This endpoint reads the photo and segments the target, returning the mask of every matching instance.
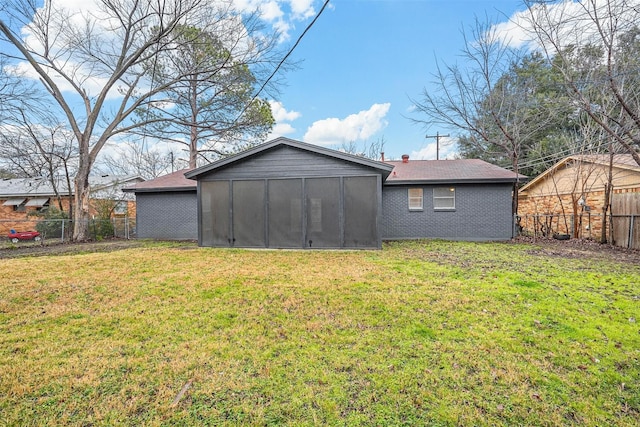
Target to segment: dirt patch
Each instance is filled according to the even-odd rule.
[[[15,258],[33,256],[64,255],[71,255],[81,253],[104,252],[108,252],[144,246],[144,242],[136,240],[113,239],[96,242],[70,243],[55,242],[51,241],[42,243],[28,242],[22,242],[14,245],[9,243],[3,244],[0,248],[0,259]]]
[[[623,248],[607,244],[602,244],[593,240],[583,239],[579,239],[559,240],[551,238],[543,238],[519,237],[511,241],[513,243],[526,243],[538,246],[529,251],[531,254],[581,259],[585,258],[608,259],[640,265],[640,251],[636,250]]]
[[[528,252],[535,255],[580,259],[588,258],[603,259],[608,259],[640,265],[640,251],[621,248],[606,244],[601,244],[592,240],[575,239],[563,240],[558,240],[550,238],[539,238],[519,237],[509,242],[511,244],[524,243],[531,244],[532,248]],[[31,256],[64,255],[71,255],[80,253],[109,252],[147,246],[146,242],[142,240],[112,239],[98,242],[70,243],[63,243],[50,241],[43,244],[30,242],[20,243],[16,245],[4,242],[0,246],[0,259],[16,258]],[[181,242],[177,247],[181,249],[192,249],[197,248],[197,242]]]

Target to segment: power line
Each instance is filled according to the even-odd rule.
[[[330,0],[326,0],[320,10],[314,18],[301,34],[298,38],[293,46],[289,50],[275,68],[271,74],[265,81],[260,88],[252,98],[243,109],[238,116],[234,122],[237,122],[240,118],[246,111],[253,102],[259,95],[270,81],[276,74],[280,68],[292,53],[301,41],[305,35],[311,28],[315,23],[323,12],[328,4]]]

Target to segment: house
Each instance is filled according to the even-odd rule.
[[[59,179],[55,186],[57,193],[49,180],[41,178],[0,179],[0,235],[4,235],[12,228],[18,229],[35,228],[35,223],[30,216],[51,206],[61,207],[65,211],[69,212],[69,207],[73,202],[73,187],[70,192],[66,179]],[[113,212],[113,216],[135,215],[135,197],[122,193],[122,187],[137,182],[144,181],[140,176],[123,176],[123,177],[104,175],[102,176],[90,176],[91,196],[91,211],[96,213],[101,201],[109,200],[111,204],[116,203]]]
[[[197,239],[201,246],[273,248],[380,248],[383,240],[430,238],[469,240],[506,240],[512,237],[513,224],[511,210],[513,189],[516,178],[514,173],[479,160],[414,161],[405,156],[402,161],[381,162],[285,138],[279,138],[194,170],[184,170],[124,189],[136,193],[138,236],[152,238]]]
[[[124,193],[135,194],[136,202],[136,233],[138,238],[177,240],[196,240],[198,236],[197,209],[197,186],[195,181],[185,178],[185,174],[192,169],[183,169],[160,177],[123,188]]]
[[[394,167],[393,171],[384,183],[383,194],[383,219],[382,236],[387,240],[425,238],[437,238],[455,240],[482,241],[491,240],[509,240],[513,235],[512,197],[516,181],[524,181],[526,177],[478,159],[438,160],[410,160],[408,156],[404,156],[402,161],[386,162]]]
[[[611,174],[612,190],[611,196],[613,200],[630,193],[640,194],[640,168],[630,154],[615,154],[611,160],[608,154],[596,154],[594,155],[575,155],[566,157],[522,187],[519,192],[519,214],[521,218],[521,225],[526,232],[547,234],[552,233],[563,233],[578,237],[588,237],[599,238],[602,230],[602,224],[609,220],[603,217],[603,209],[605,205],[605,191],[609,178],[609,165],[612,160]],[[613,214],[625,214],[634,212],[620,212],[613,208]]]

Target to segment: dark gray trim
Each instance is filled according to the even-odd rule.
[[[123,192],[132,193],[154,193],[159,192],[157,193],[172,192],[197,192],[197,186],[192,187],[158,187],[145,189],[125,188],[122,189]]]
[[[512,184],[518,182],[522,182],[522,180],[517,180],[514,178],[492,178],[490,179],[443,179],[421,180],[401,180],[403,181],[395,180],[391,182],[387,181],[383,184],[386,186],[401,186],[432,185],[476,184],[502,184],[507,183]]]

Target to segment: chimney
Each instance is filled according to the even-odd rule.
[[[381,161],[384,162],[385,160],[384,152],[381,152]]]
[[[408,163],[409,161],[409,155],[407,154],[403,154],[402,157],[402,163]]]

